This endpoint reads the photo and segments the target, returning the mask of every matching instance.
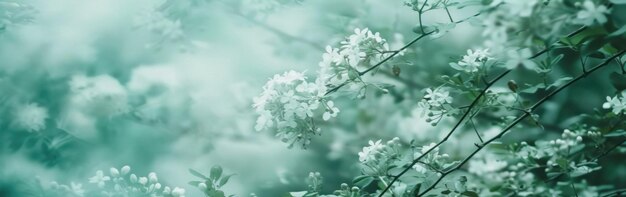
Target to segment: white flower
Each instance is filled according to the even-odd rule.
[[[154,183],[158,182],[158,180],[157,176],[155,172],[151,172],[148,174],[148,178],[150,183]]]
[[[89,182],[92,183],[94,183],[98,185],[98,187],[103,188],[105,186],[105,182],[110,180],[110,178],[109,176],[105,176],[101,170],[97,170],[99,171],[96,171],[96,175],[93,177],[89,178]]]
[[[146,177],[140,177],[138,180],[138,182],[142,185],[146,185],[148,181],[148,178]]]
[[[175,197],[184,197],[185,191],[185,189],[177,187],[176,187],[171,191],[171,195]]]
[[[612,112],[615,114],[619,114],[623,112],[626,113],[626,91],[624,91],[620,94],[622,94],[622,98],[621,99],[617,96],[611,97],[607,96],[606,98],[607,102],[606,102],[601,106],[605,109],[612,109]]]
[[[319,79],[314,82],[309,82],[302,72],[289,71],[281,75],[276,75],[265,84],[262,93],[253,99],[254,103],[255,112],[259,115],[256,121],[255,130],[272,129],[277,131],[277,136],[281,137],[283,141],[290,143],[290,146],[297,142],[302,142],[303,147],[309,142],[312,135],[319,134],[319,130],[310,124],[315,116],[314,111],[319,108],[320,101],[325,94],[327,90],[326,86]],[[329,115],[336,115],[337,111],[332,111],[334,114]]]
[[[360,162],[364,163],[368,163],[376,160],[376,155],[380,153],[381,150],[385,148],[385,145],[381,144],[381,140],[379,140],[375,142],[370,140],[369,142],[369,146],[365,147],[363,147],[362,151],[358,153],[359,159]]]
[[[77,183],[73,182],[71,182],[70,185],[71,193],[75,195],[80,197],[84,196],[85,191],[86,190],[82,189],[82,184]]]
[[[423,154],[424,154],[431,149],[436,146],[436,143],[431,143],[431,144],[423,146],[422,145],[421,152]],[[434,149],[430,151],[434,153],[435,153],[439,151],[439,147],[437,147],[435,148]]]
[[[508,61],[505,63],[505,67],[509,69],[512,69],[516,67],[521,65],[528,69],[535,70],[539,69],[538,68],[534,61],[531,60],[532,54],[531,50],[527,48],[526,48],[519,50],[513,49],[508,51],[507,54]]]
[[[462,60],[456,63],[450,63],[450,64],[454,69],[470,73],[478,71],[479,67],[485,62],[490,59],[488,49],[481,50],[479,49],[473,51],[471,49],[467,50],[467,55],[463,56]]]
[[[323,115],[323,120],[327,121],[328,120],[332,117],[336,117],[337,115],[340,110],[336,107],[334,107],[334,102],[332,101],[328,101],[326,105],[328,109],[327,110]]]
[[[586,0],[582,5],[583,9],[578,12],[576,18],[578,23],[586,25],[592,25],[596,21],[600,24],[605,24],[603,23],[607,22],[607,18],[605,15],[609,13],[609,11],[607,7],[603,5],[596,6],[591,0]]]
[[[431,89],[432,88],[427,88],[426,90],[426,94],[423,98],[427,100],[427,103],[431,106],[439,107],[445,104],[448,104],[452,102],[452,97],[449,96],[449,92],[441,88]]]
[[[17,108],[14,121],[17,126],[30,132],[35,131],[40,131],[46,127],[46,120],[48,117],[48,109],[41,107],[35,103],[30,103]]]
[[[522,17],[527,17],[531,16],[535,5],[538,3],[538,0],[506,0],[506,3],[510,4],[509,9],[510,7],[510,14]]]

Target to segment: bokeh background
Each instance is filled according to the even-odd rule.
[[[357,152],[370,140],[388,140],[397,136],[406,141],[416,139],[421,142],[429,142],[440,137],[443,132],[436,132],[451,126],[445,121],[434,128],[412,112],[424,88],[440,85],[440,75],[452,73],[447,64],[467,49],[482,45],[480,29],[467,23],[459,25],[443,37],[421,42],[410,49],[418,55],[403,57],[400,76],[392,76],[390,68],[383,68],[376,76],[367,76],[375,81],[394,85],[391,96],[375,93],[363,100],[338,96],[337,103],[342,110],[338,118],[323,125],[324,133],[315,139],[309,149],[289,149],[268,131],[258,132],[253,129],[256,117],[252,108],[252,98],[262,91],[261,86],[273,75],[289,70],[303,71],[314,77],[325,46],[337,44],[356,28],[369,28],[388,40],[393,48],[400,47],[416,35],[412,30],[417,24],[417,15],[400,1],[356,0],[132,0],[0,0],[0,68],[0,196],[20,196],[39,180],[44,184],[51,181],[65,182],[86,180],[100,170],[129,165],[139,173],[157,172],[161,181],[187,189],[187,197],[201,195],[186,183],[194,178],[188,172],[189,167],[207,173],[213,164],[222,166],[226,173],[236,173],[224,190],[239,196],[255,193],[261,196],[279,196],[291,191],[300,191],[306,188],[305,178],[309,172],[320,171],[325,178],[325,191],[330,191],[359,174]],[[16,122],[19,112],[29,106],[45,108],[47,112],[43,128],[36,131],[25,129]],[[460,141],[464,134],[451,139],[452,155],[474,145]],[[448,20],[444,12],[429,12],[424,19],[426,24]],[[473,15],[477,10],[469,8],[452,10],[453,17],[464,18]],[[609,95],[609,90],[586,90],[576,95]],[[589,97],[586,102],[601,104],[603,96]],[[557,120],[563,118],[555,108],[551,118]],[[532,139],[532,129],[525,136]]]

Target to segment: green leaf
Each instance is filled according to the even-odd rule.
[[[615,131],[608,133],[603,136],[607,137],[619,137],[626,136],[626,131],[624,130],[618,130],[616,131]]]
[[[221,177],[223,170],[221,167],[222,166],[216,165],[211,168],[210,175],[209,175],[212,180],[217,180]]]
[[[609,75],[610,81],[613,86],[616,90],[621,91],[626,89],[626,76],[618,73],[616,72],[614,72]]]
[[[190,185],[196,187],[201,183],[204,181],[191,181],[187,183]]]
[[[476,192],[472,191],[466,191],[460,194],[466,196],[471,197],[478,197],[478,194]]]
[[[221,178],[219,182],[219,185],[222,186],[226,184],[227,184],[227,183],[232,176],[236,174],[229,174],[231,175],[227,175]]]
[[[357,186],[361,188],[363,188],[367,186],[373,182],[374,178],[370,176],[364,175],[360,176],[359,176],[354,179],[353,178],[353,183]]]
[[[208,180],[209,178],[197,171],[192,169],[189,169],[189,172],[193,175],[204,180]]]
[[[610,0],[611,3],[616,4],[626,4],[626,0]]]

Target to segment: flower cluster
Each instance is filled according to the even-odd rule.
[[[17,108],[15,113],[14,122],[18,127],[27,131],[31,132],[35,131],[39,131],[46,128],[46,120],[48,117],[48,110],[42,107],[35,103],[30,103]]]
[[[467,55],[464,55],[460,61],[455,63],[450,63],[451,67],[457,70],[462,71],[469,73],[477,72],[487,61],[493,59],[490,55],[488,49],[477,49],[473,51],[473,50],[469,49],[468,51],[467,49]]]
[[[120,195],[125,196],[146,195],[151,196],[174,197],[184,197],[185,191],[184,189],[177,187],[171,188],[167,186],[163,186],[154,172],[149,173],[147,177],[140,177],[135,174],[130,173],[131,169],[129,166],[124,166],[120,169],[112,168],[109,171],[109,175],[105,175],[103,171],[99,170],[97,171],[95,176],[89,178],[89,183],[96,184],[101,190],[100,194],[107,196],[116,196]]]
[[[393,164],[396,160],[400,159],[400,149],[401,145],[399,139],[397,137],[390,140],[383,144],[380,140],[374,142],[370,140],[368,146],[362,148],[362,151],[358,153],[360,163],[368,167],[362,169],[366,175],[373,175],[380,174],[386,170],[389,165]]]
[[[344,82],[349,79],[352,79],[359,74],[357,68],[360,65],[368,65],[374,62],[377,62],[387,57],[387,52],[389,52],[389,46],[386,40],[382,38],[378,32],[374,33],[367,28],[363,29],[356,28],[353,35],[348,36],[345,41],[340,42],[341,46],[338,48],[326,47],[326,51],[322,56],[322,61],[318,64],[321,68],[320,73],[320,78],[327,84],[336,86]]]
[[[426,88],[426,94],[423,98],[417,105],[421,116],[427,115],[426,121],[431,123],[434,127],[445,115],[452,111],[452,106],[450,105],[452,102],[452,98],[449,92],[444,88],[434,88],[436,89]]]
[[[254,102],[253,106],[259,116],[256,122],[255,130],[271,129],[275,129],[279,137],[291,147],[296,143],[300,144],[304,149],[309,144],[312,136],[321,133],[320,129],[316,127],[314,121],[315,111],[322,105],[326,106],[327,110],[323,117],[325,121],[331,117],[335,117],[340,110],[334,106],[332,101],[324,102],[323,98],[327,90],[326,86],[321,81],[309,82],[302,72],[289,71],[281,75],[276,75],[266,83],[260,96],[254,98]]]
[[[606,99],[607,101],[601,106],[605,109],[611,109],[612,112],[617,115],[624,114],[626,114],[626,91],[622,91],[621,94],[621,98],[619,94],[613,97],[607,96]]]

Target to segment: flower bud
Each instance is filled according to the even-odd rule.
[[[111,176],[115,178],[118,177],[119,177],[120,173],[119,172],[116,168],[110,168],[110,172]]]
[[[127,165],[126,165],[122,167],[121,170],[121,174],[124,175],[128,174],[130,172],[131,168]]]
[[[135,174],[131,174],[130,177],[131,184],[132,183],[136,183],[138,178],[137,177]]]
[[[158,182],[158,179],[156,173],[152,172],[148,174],[148,176],[150,183],[154,183]]]
[[[198,186],[200,190],[205,191],[207,190],[207,185],[204,183],[199,183]]]

